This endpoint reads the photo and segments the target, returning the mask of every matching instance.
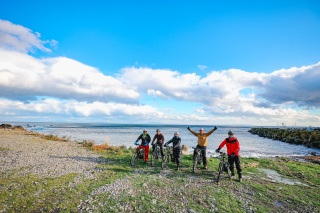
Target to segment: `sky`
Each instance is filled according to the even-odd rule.
[[[85,1],[0,0],[0,122],[75,122],[153,124],[219,125],[310,126],[320,126],[320,0],[310,0],[214,1],[99,1],[95,0]]]

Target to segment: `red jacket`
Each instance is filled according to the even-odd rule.
[[[225,144],[227,148],[227,154],[229,155],[234,154],[235,156],[239,156],[240,154],[239,155],[240,148],[240,144],[236,137],[232,137],[234,138],[227,138],[220,144],[219,149],[221,149]]]

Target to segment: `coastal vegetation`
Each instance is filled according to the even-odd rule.
[[[320,130],[318,129],[307,130],[306,128],[264,128],[260,127],[262,128],[253,128],[249,130],[250,133],[263,137],[288,143],[306,145],[304,146],[311,147],[320,148]]]
[[[228,175],[224,174],[219,186],[215,183],[218,159],[210,158],[208,162],[209,170],[199,170],[193,175],[192,170],[192,155],[186,155],[182,157],[181,171],[174,171],[175,166],[172,162],[167,168],[161,169],[160,165],[153,167],[140,161],[135,167],[130,166],[130,157],[135,148],[120,146],[110,146],[109,144],[95,145],[93,141],[82,141],[81,145],[90,152],[94,152],[97,159],[89,158],[81,159],[81,161],[93,160],[98,162],[91,172],[92,176],[81,175],[71,172],[57,177],[45,176],[40,176],[31,173],[24,175],[19,175],[18,168],[0,174],[0,212],[319,212],[320,204],[318,197],[320,184],[320,174],[319,165],[302,159],[284,158],[240,158],[243,169],[243,183],[239,182],[235,179],[230,179]],[[3,157],[12,150],[2,147],[0,152]],[[61,140],[63,144],[74,143]],[[45,144],[46,139],[41,138]],[[54,158],[58,162],[60,158]]]

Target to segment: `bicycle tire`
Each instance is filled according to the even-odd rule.
[[[154,166],[156,162],[156,154],[157,156],[156,151],[154,151],[151,156],[151,166]]]
[[[169,153],[168,153],[164,156],[163,165],[164,163],[163,167],[168,167],[169,163],[170,163],[171,157]]]
[[[217,182],[218,184],[221,178],[221,175],[223,171],[223,162],[220,162],[218,168],[218,174],[217,178]]]
[[[131,166],[135,166],[137,161],[137,151],[135,151],[132,155],[130,162]]]
[[[161,158],[161,169],[163,169],[166,164],[166,161],[165,156]]]
[[[196,155],[194,158],[193,171],[193,173],[195,173],[197,169],[198,162],[198,158]]]

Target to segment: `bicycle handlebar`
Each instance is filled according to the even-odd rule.
[[[204,150],[204,148],[194,147],[191,148],[196,149]]]

